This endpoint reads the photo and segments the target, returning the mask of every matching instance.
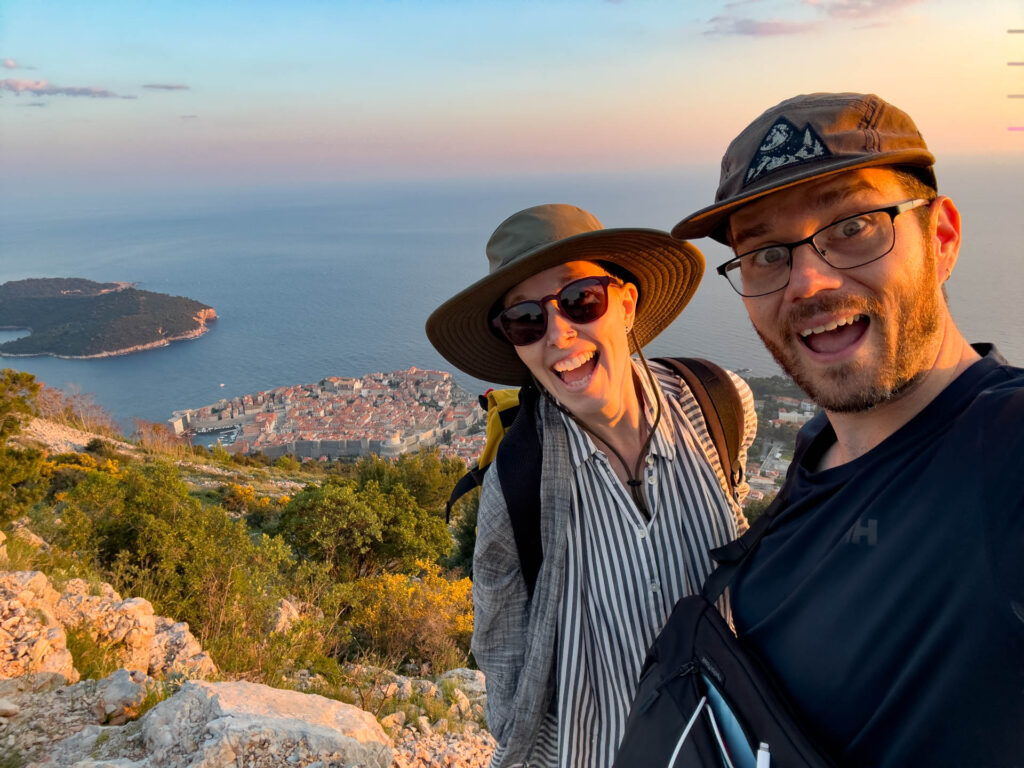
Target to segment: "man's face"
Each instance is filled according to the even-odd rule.
[[[937,358],[946,309],[940,287],[946,275],[937,257],[934,238],[925,231],[915,213],[907,212],[895,218],[895,244],[892,251],[879,260],[852,269],[838,270],[826,264],[808,244],[795,249],[789,286],[772,294],[743,299],[754,327],[778,363],[819,405],[835,413],[864,411],[907,391]],[[798,241],[841,219],[912,198],[891,169],[874,168],[848,172],[775,193],[745,206],[731,216],[729,227],[731,245],[738,254],[768,245]]]

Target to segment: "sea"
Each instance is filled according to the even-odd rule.
[[[91,395],[129,431],[135,418],[164,422],[175,411],[214,403],[222,398],[321,379],[416,367],[451,371],[463,388],[480,393],[490,385],[454,370],[430,345],[423,330],[426,317],[443,301],[487,272],[484,247],[491,232],[505,217],[527,206],[551,202],[570,202],[594,212],[607,227],[634,226],[669,229],[682,217],[712,201],[718,168],[709,166],[652,171],[478,178],[465,180],[353,181],[256,187],[226,183],[104,193],[22,196],[8,192],[0,206],[0,282],[35,277],[80,277],[102,282],[129,281],[146,290],[190,297],[214,307],[219,318],[204,337],[130,355],[100,359],[0,358],[0,365],[30,372],[48,385]],[[1024,158],[1015,161],[960,158],[938,165],[941,191],[956,200],[964,219],[964,246],[948,289],[953,315],[969,340],[994,341],[1009,360],[1024,365]],[[650,354],[703,356],[754,376],[780,373],[751,328],[739,298],[712,269],[731,255],[724,247],[706,239],[698,243],[710,265],[699,291],[680,317],[645,350]],[[0,340],[13,339],[25,331],[0,331]]]

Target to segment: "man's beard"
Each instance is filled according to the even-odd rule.
[[[820,407],[837,414],[862,412],[895,399],[912,387],[928,367],[935,352],[934,340],[940,327],[941,303],[932,280],[926,280],[901,284],[891,295],[892,312],[887,314],[880,301],[867,297],[827,297],[802,305],[783,322],[781,340],[771,339],[754,326],[764,344],[780,366]],[[868,363],[853,361],[813,367],[802,360],[797,345],[804,345],[792,328],[795,321],[818,314],[825,313],[837,316],[859,313],[866,315],[870,323],[864,332],[871,333],[873,326],[882,347]],[[932,269],[933,259],[927,259],[926,271]]]

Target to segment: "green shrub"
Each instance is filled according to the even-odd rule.
[[[475,488],[472,493],[463,498],[455,507],[452,526],[454,545],[451,553],[445,562],[446,567],[457,570],[464,575],[471,574],[476,535],[477,519],[479,504],[479,490]]]
[[[436,514],[443,515],[445,504],[453,487],[466,471],[464,462],[457,458],[441,458],[436,447],[421,450],[413,454],[405,454],[392,461],[373,455],[360,459],[356,466],[356,476],[361,487],[374,482],[383,491],[388,492],[399,486],[412,495],[418,505]]]
[[[443,519],[419,506],[403,486],[396,485],[386,492],[373,480],[361,486],[356,482],[329,479],[319,486],[309,486],[294,496],[281,512],[278,529],[300,559],[318,560],[329,564],[338,579],[345,581],[390,571],[415,569],[418,560],[435,561],[450,548],[451,540]]]
[[[0,446],[5,445],[10,437],[20,433],[23,423],[37,414],[37,399],[41,386],[30,373],[5,368],[0,371]]]
[[[263,636],[269,614],[284,589],[287,571],[292,567],[291,554],[282,540],[266,536],[251,537],[243,521],[231,519],[221,507],[205,507],[192,497],[173,466],[157,462],[146,465],[130,465],[117,475],[93,471],[63,496],[59,510],[63,523],[56,531],[59,545],[77,553],[81,560],[107,576],[120,593],[149,599],[157,613],[188,622],[194,634],[225,671],[233,671],[250,662],[260,646],[252,640]]]
[[[36,449],[19,450],[3,446],[0,450],[0,520],[11,520],[21,515],[32,506],[44,498],[49,488],[50,465],[46,462],[43,453]]]
[[[84,450],[88,453],[102,458],[118,460],[123,460],[125,457],[108,441],[98,437],[94,437],[86,445]]]

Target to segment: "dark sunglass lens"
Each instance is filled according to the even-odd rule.
[[[543,309],[537,302],[522,302],[506,309],[500,315],[501,326],[506,336],[513,345],[519,346],[531,344],[543,337],[546,326],[546,322]]]
[[[566,316],[574,322],[583,323],[591,322],[601,317],[607,309],[607,291],[604,283],[596,278],[583,278],[565,286],[559,294],[559,306]]]

